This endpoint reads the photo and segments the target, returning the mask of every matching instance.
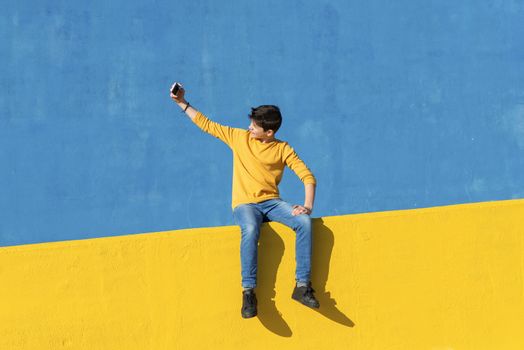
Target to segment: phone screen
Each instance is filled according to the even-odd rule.
[[[177,82],[171,91],[174,95],[176,95],[180,87],[180,86]]]

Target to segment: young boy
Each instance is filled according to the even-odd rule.
[[[181,86],[175,96],[171,91],[170,96],[196,125],[204,131],[226,143],[233,151],[233,176],[232,205],[235,222],[241,228],[241,242],[240,246],[243,299],[241,314],[243,318],[250,318],[257,315],[257,300],[254,290],[257,280],[257,251],[261,223],[269,221],[280,222],[296,231],[296,282],[292,298],[309,307],[318,308],[319,304],[315,297],[310,281],[312,239],[310,215],[312,211],[315,193],[316,179],[289,144],[274,138],[282,122],[281,114],[277,106],[266,105],[253,108],[249,117],[251,122],[247,130],[224,126],[210,120],[185,101],[185,91]],[[285,165],[291,168],[305,185],[305,205],[292,205],[280,199],[278,187],[282,177]]]

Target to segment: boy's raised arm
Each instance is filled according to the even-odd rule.
[[[185,94],[184,88],[181,85],[176,94],[170,93],[171,98],[175,101],[185,114],[203,131],[219,139],[225,143],[231,148],[235,138],[239,135],[240,129],[232,128],[228,126],[222,125],[209,119],[196,109],[189,104],[184,98]],[[173,91],[174,83],[170,90]]]
[[[171,92],[176,83],[171,86],[170,92],[170,96],[186,114],[191,120],[194,120],[195,116],[197,115],[198,111],[186,101],[184,97],[185,95],[185,91],[183,87],[181,86],[178,91],[176,95],[175,95]]]

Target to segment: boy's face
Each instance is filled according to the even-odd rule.
[[[262,141],[265,141],[273,139],[274,134],[272,130],[264,131],[262,127],[258,126],[252,119],[248,129],[250,132],[250,137],[253,138],[258,139]]]

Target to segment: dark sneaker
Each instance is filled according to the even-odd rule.
[[[242,317],[245,318],[251,318],[257,315],[257,301],[255,293],[253,289],[248,289],[243,291],[243,302],[241,312]]]
[[[292,298],[309,307],[314,308],[319,308],[320,305],[313,293],[315,292],[311,286],[311,284],[308,284],[308,286],[299,287],[295,286],[292,296]]]

